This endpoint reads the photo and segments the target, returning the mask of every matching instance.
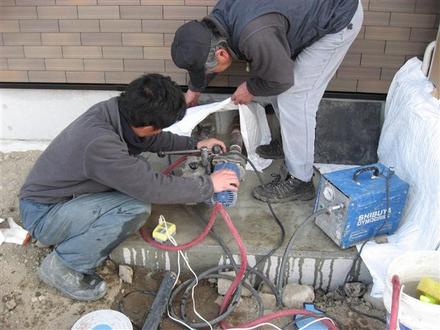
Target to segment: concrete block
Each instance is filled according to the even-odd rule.
[[[9,70],[11,71],[0,71],[0,81],[7,82],[17,82],[28,81],[27,72],[25,71],[13,71]]]
[[[83,60],[81,59],[46,59],[45,62],[46,66],[46,70],[51,71],[58,71],[66,70],[73,71],[83,71]]]
[[[162,6],[135,6],[129,5],[131,6],[120,6],[120,14],[122,19],[161,19],[162,17]]]
[[[29,71],[28,74],[30,83],[31,82],[58,82],[62,83],[66,82],[66,76],[64,71]]]
[[[23,52],[23,46],[0,46],[0,58],[11,58],[24,57]]]
[[[410,28],[392,27],[384,27],[368,26],[366,29],[365,39],[376,40],[409,40],[410,32]]]
[[[18,32],[20,31],[19,26],[19,21],[17,20],[1,20],[0,23],[0,32]]]
[[[77,7],[75,6],[38,6],[37,9],[38,17],[42,19],[73,19],[77,18]]]
[[[126,265],[119,265],[119,276],[122,280],[123,281],[127,283],[132,284],[133,278],[133,269],[130,267]]]
[[[61,48],[62,47],[56,46],[24,46],[24,49],[25,57],[30,58],[60,58],[62,57]]]
[[[380,11],[401,12],[413,12],[415,8],[415,6],[416,0],[372,0],[370,1],[369,10],[372,11]]]
[[[122,33],[122,42],[124,46],[162,46],[163,42],[163,38],[162,34],[156,33]]]
[[[289,308],[303,308],[303,303],[312,303],[315,298],[314,290],[311,286],[289,283],[283,288],[282,299],[284,305]]]
[[[45,45],[80,45],[81,43],[80,37],[80,33],[43,33],[41,34],[42,44]]]
[[[85,20],[61,20],[59,21],[60,31],[63,32],[98,32],[99,30],[99,20],[91,20],[87,19]]]
[[[147,19],[149,20],[143,19],[142,22],[142,30],[143,32],[154,33],[174,33],[183,23],[184,25],[184,20],[169,20]]]
[[[124,20],[119,19],[109,20],[111,19],[107,20],[100,20],[100,30],[103,32],[141,32],[142,28],[141,27],[141,20],[132,20],[128,19]],[[408,38],[409,40],[409,36],[408,34]]]
[[[18,45],[16,46],[25,45],[39,45],[41,44],[40,35],[39,33],[3,33],[3,40],[5,45]]]
[[[434,28],[436,21],[436,15],[415,14],[413,13],[391,13],[391,18],[390,25],[395,26],[411,27],[428,28]]]
[[[104,58],[119,58],[128,59],[139,58],[139,59],[143,58],[143,51],[142,47],[120,47],[117,46],[113,47],[103,47],[102,49]],[[142,71],[146,71],[146,69],[144,70],[140,70]]]
[[[102,52],[101,47],[95,46],[63,46],[62,48],[63,56],[66,58],[101,58],[102,56]]]
[[[1,20],[6,19],[28,19],[37,18],[37,16],[36,7],[32,6],[26,7],[20,7],[11,6],[7,7],[3,7],[1,11],[0,12],[0,18]]]
[[[276,308],[276,299],[275,295],[267,293],[260,293],[260,296],[264,305],[265,309],[270,310],[275,310]]]
[[[113,33],[94,32],[90,33],[81,33],[81,41],[82,45],[110,46],[114,46],[114,45],[118,46],[122,44],[122,42],[121,33]]]
[[[66,72],[66,74],[67,82],[74,83],[105,83],[105,81],[104,72]]]
[[[218,289],[218,294],[223,295],[225,295],[227,291],[232,283],[230,280],[219,278],[217,283]],[[251,292],[245,288],[243,288],[241,292],[241,296],[251,296]],[[224,272],[220,273],[223,274],[235,277],[235,275],[236,275],[234,271],[229,271],[231,272]],[[249,283],[247,280],[246,282],[249,284]]]
[[[165,6],[164,9],[164,14],[163,14],[165,19],[188,19],[186,20],[195,19],[200,19],[207,15],[207,7],[197,6]]]
[[[119,6],[79,6],[78,9],[78,15],[80,19],[118,19],[119,17]]]
[[[24,20],[20,20],[20,31],[23,32],[57,32],[59,31],[58,24],[58,20],[54,19],[39,19],[37,20],[28,19]]]
[[[85,71],[122,71],[123,69],[123,60],[121,59],[85,59],[84,61]]]

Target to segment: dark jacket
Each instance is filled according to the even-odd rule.
[[[254,77],[246,81],[249,91],[256,96],[277,95],[293,86],[293,61],[302,50],[327,34],[339,32],[349,24],[358,6],[358,0],[219,0],[212,13],[205,18],[216,26],[219,33],[226,38],[234,57],[247,61],[250,65],[250,72]],[[205,86],[192,86],[196,90]]]
[[[213,193],[213,186],[209,176],[190,178],[164,175],[152,169],[151,165],[143,158],[129,154],[127,143],[123,140],[123,136],[116,97],[95,105],[75,120],[56,137],[38,159],[27,178],[20,192],[20,198],[29,199],[37,202],[50,204],[68,200],[83,194],[95,193],[116,190],[148,203],[176,203],[201,202],[211,197]],[[194,149],[196,143],[193,139],[176,135],[168,132],[163,132],[158,135],[144,138],[144,151],[156,152],[162,150],[173,150]]]

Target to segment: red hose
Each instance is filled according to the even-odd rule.
[[[243,277],[247,267],[247,256],[245,247],[238,232],[233,223],[229,215],[221,203],[216,203],[213,209],[208,223],[200,235],[191,241],[181,245],[173,246],[166,245],[159,243],[152,239],[150,235],[143,226],[140,230],[140,234],[143,239],[151,245],[159,249],[170,251],[178,251],[187,249],[199,243],[205,239],[215,222],[217,214],[220,212],[225,222],[236,241],[239,247],[241,261],[240,268],[235,278],[227,291],[220,307],[220,314],[226,310],[234,293],[239,285]],[[228,325],[225,321],[221,321],[220,325],[222,329],[233,328],[247,328],[255,326],[259,324],[267,322],[277,318],[291,316],[299,314],[316,318],[320,318],[321,316],[309,311],[301,309],[288,309],[274,312],[263,316],[254,320],[235,326]],[[187,156],[182,156],[169,166],[160,172],[163,174],[169,175],[171,171],[186,160]],[[330,330],[337,330],[337,327],[327,320],[321,320]]]
[[[401,284],[400,283],[400,279],[398,275],[394,275],[391,280],[392,286],[392,294],[391,309],[389,325],[389,330],[396,330],[397,328],[398,316],[399,305],[400,295]]]
[[[186,155],[179,158],[171,164],[162,170],[161,171],[162,174],[169,175],[171,172],[173,170],[178,166],[184,162],[187,158],[187,156]]]
[[[244,275],[245,271],[247,267],[247,257],[246,250],[240,236],[231,219],[229,215],[226,211],[222,204],[218,203],[216,205],[220,205],[220,212],[222,215],[224,220],[236,241],[239,247],[240,253],[241,262],[239,271],[228,290],[227,291],[220,307],[220,314],[225,311],[229,304],[233,294],[239,285]],[[223,321],[219,323],[223,328]]]
[[[243,278],[247,265],[247,259],[246,250],[237,230],[234,225],[229,215],[220,203],[216,203],[212,212],[208,223],[200,235],[190,242],[176,246],[170,246],[159,243],[153,240],[147,232],[145,228],[141,228],[140,233],[143,239],[156,248],[164,250],[173,251],[185,250],[201,242],[207,235],[215,222],[217,214],[220,212],[225,222],[236,240],[240,250],[241,263],[239,271],[237,275],[226,293],[220,308],[220,314],[226,310],[235,291]],[[251,327],[282,317],[292,316],[297,314],[304,315],[316,318],[320,318],[321,316],[309,311],[301,309],[291,309],[287,310],[277,311],[263,316],[254,320],[235,326],[231,326],[224,321],[220,322],[221,329],[236,328],[234,327],[243,328]],[[330,330],[337,329],[330,321],[326,320],[321,320]]]
[[[147,231],[145,227],[140,228],[140,234],[143,239],[148,243],[154,247],[164,250],[171,251],[178,251],[187,249],[199,243],[204,240],[209,233],[210,230],[214,224],[218,213],[220,209],[221,205],[217,203],[214,207],[207,225],[204,229],[200,235],[191,241],[184,244],[175,246],[162,244],[154,240],[151,236]]]

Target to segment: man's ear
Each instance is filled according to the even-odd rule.
[[[223,63],[230,60],[231,56],[228,51],[224,48],[219,48],[216,52],[216,56],[219,63]]]

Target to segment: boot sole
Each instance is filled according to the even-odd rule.
[[[82,297],[78,297],[69,293],[64,290],[58,285],[51,280],[43,271],[39,270],[38,273],[38,277],[47,285],[56,289],[66,296],[74,300],[83,301],[96,301],[100,299],[105,296],[107,290],[105,290],[102,294],[102,295],[92,298],[88,299],[86,299]]]

